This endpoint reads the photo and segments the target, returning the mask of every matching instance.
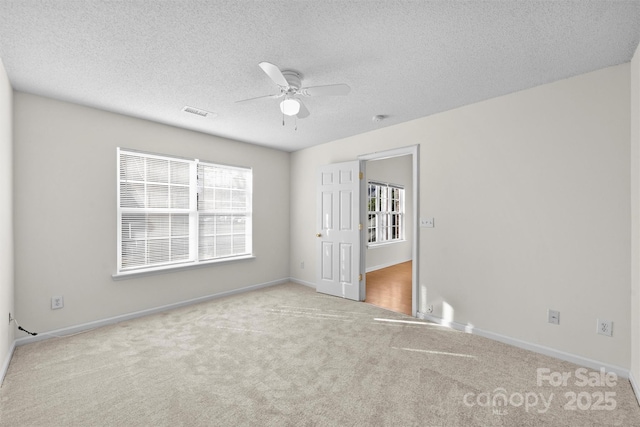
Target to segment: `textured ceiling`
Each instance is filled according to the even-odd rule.
[[[252,143],[293,151],[462,106],[467,104],[629,61],[640,39],[640,1],[403,1],[399,0],[339,1],[330,0],[306,1],[192,1],[84,1],[0,0],[0,55],[14,89]],[[352,89],[347,97],[316,97],[304,99],[311,115],[304,119],[287,119],[284,127],[277,99],[262,99],[246,103],[235,103],[242,99],[278,93],[278,88],[257,65],[263,60],[303,74],[303,87],[346,82]],[[186,105],[218,113],[216,118],[204,118],[181,111]],[[372,121],[373,115],[389,116],[379,124]]]

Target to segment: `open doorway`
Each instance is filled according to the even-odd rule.
[[[397,312],[415,316],[417,309],[417,257],[418,247],[416,234],[417,200],[417,146],[359,157],[364,161],[365,178],[364,211],[366,232],[364,253],[366,277],[365,302]]]
[[[411,276],[412,266],[412,261],[397,264],[366,273],[366,297],[365,302],[396,312],[411,315],[412,309],[412,280]]]

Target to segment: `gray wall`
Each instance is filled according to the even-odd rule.
[[[9,355],[14,338],[14,328],[8,324],[8,313],[14,313],[14,260],[13,237],[13,187],[12,146],[12,102],[13,92],[3,65],[0,59],[0,320],[0,382],[9,363]]]
[[[631,136],[631,254],[631,299],[630,303],[631,315],[631,377],[636,390],[636,395],[640,403],[640,48],[638,48],[631,63],[631,126],[630,130]]]
[[[289,153],[224,139],[23,93],[15,92],[15,236],[16,314],[24,327],[38,331],[48,331],[154,308],[235,289],[287,279],[289,274],[288,258],[289,248]],[[116,150],[118,146],[164,154],[188,157],[253,168],[254,187],[253,212],[253,244],[255,259],[218,264],[205,267],[116,281],[110,276],[116,271]],[[64,309],[52,311],[49,298],[55,295],[64,296]]]
[[[623,368],[630,368],[630,134],[630,64],[622,64],[416,120],[294,152],[291,161],[292,245],[292,278],[313,284],[315,253],[312,236],[314,224],[314,172],[319,165],[355,159],[362,155],[420,143],[420,215],[434,217],[436,228],[420,228],[420,257],[419,310],[425,312],[428,304],[434,304],[434,314],[460,324]],[[614,337],[597,335],[595,325],[598,317],[614,321]],[[561,325],[547,323],[547,308],[561,311]],[[296,268],[300,260],[306,261],[306,269]]]

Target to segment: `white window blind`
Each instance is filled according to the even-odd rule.
[[[199,236],[198,252],[200,260],[206,260],[241,255],[249,253],[247,249],[251,247],[251,234],[247,232],[250,226],[251,218],[250,177],[245,169],[200,163],[198,169],[199,190],[198,194]]]
[[[194,264],[221,259],[250,255],[252,250],[251,227],[251,199],[252,177],[251,169],[219,165],[192,160],[118,149],[118,273],[143,270],[152,270],[190,263]]]

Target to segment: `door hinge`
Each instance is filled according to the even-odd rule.
[[[361,230],[363,229],[363,227],[361,223],[358,225],[358,229]]]
[[[359,274],[358,279],[360,281],[362,281],[363,277],[362,274]]]
[[[364,176],[363,173],[364,172],[359,172],[359,179],[362,180]]]

